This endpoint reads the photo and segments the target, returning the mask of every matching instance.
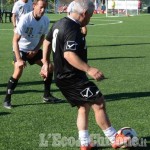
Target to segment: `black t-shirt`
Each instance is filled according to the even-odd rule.
[[[64,52],[69,51],[76,53],[83,61],[87,62],[87,51],[85,38],[81,32],[81,25],[67,17],[65,17],[55,23],[50,30],[47,36],[46,35],[46,40],[50,41],[52,44],[53,53],[54,69],[55,79],[63,79],[77,76],[78,77],[85,77],[85,72],[82,71],[77,69],[68,63],[64,57]]]

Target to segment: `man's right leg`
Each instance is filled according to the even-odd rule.
[[[4,101],[4,107],[8,109],[11,109],[12,108],[11,103],[11,96],[13,93],[13,92],[17,85],[18,81],[21,76],[23,71],[23,67],[19,67],[15,64],[17,63],[14,63],[14,72],[12,76],[10,78],[8,82],[7,87],[6,95]]]
[[[90,142],[90,137],[88,131],[88,117],[90,109],[91,106],[87,103],[87,104],[82,105],[84,106],[79,106],[78,108],[77,123],[78,130],[79,134],[80,146],[80,150],[89,150],[91,149],[90,144],[91,140]]]

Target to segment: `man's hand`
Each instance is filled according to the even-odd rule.
[[[99,80],[97,81],[102,80],[105,78],[102,72],[97,69],[98,68],[91,67],[87,70],[87,74],[96,80]]]
[[[53,72],[53,64],[51,63],[46,62],[45,64],[44,62],[40,72],[41,77],[45,80],[46,80],[50,72]]]
[[[16,62],[17,67],[21,68],[19,67],[21,67],[25,68],[26,66],[26,62],[21,59],[18,59]]]
[[[35,51],[29,51],[27,52],[27,56],[26,57],[30,59],[34,57],[38,52],[38,50],[33,50]]]
[[[41,77],[45,80],[47,79],[49,70],[49,65],[50,64],[47,63],[43,64],[43,65],[40,72]]]

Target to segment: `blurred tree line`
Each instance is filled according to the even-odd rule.
[[[5,4],[13,4],[15,0],[0,0]],[[49,3],[50,1],[53,2],[56,0],[47,0]],[[33,1],[35,0],[31,0]],[[60,1],[61,1],[62,0],[60,0]]]
[[[13,6],[15,0],[0,0],[1,2],[1,7],[3,7],[3,9],[11,10]],[[74,0],[46,0],[50,3],[55,3],[55,1],[66,2],[68,2],[66,3],[70,2]],[[140,0],[143,2],[141,3],[147,6],[150,6],[150,0]],[[33,1],[35,0],[31,0]]]
[[[14,0],[1,0],[5,5],[6,3],[9,4],[13,4],[14,2]],[[150,5],[150,0],[141,0],[142,2],[148,5]],[[54,3],[55,0],[47,0],[49,3],[50,1]],[[73,1],[71,0],[59,0],[62,1]]]
[[[3,10],[11,10],[15,1],[18,1],[16,0],[0,0],[1,8]],[[55,0],[46,0],[49,2],[53,2],[53,4]],[[33,1],[35,0],[31,0]]]

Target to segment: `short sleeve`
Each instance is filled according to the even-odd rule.
[[[72,30],[66,34],[64,40],[64,51],[74,51],[75,52],[78,48],[79,43],[78,42],[78,37],[77,39],[78,35],[77,37],[78,33],[76,30]]]
[[[52,28],[51,26],[50,30],[49,30],[47,35],[46,38],[47,41],[52,42]]]
[[[16,14],[17,10],[17,3],[15,3],[13,7],[12,12],[14,14]]]
[[[16,28],[15,33],[19,34],[20,35],[21,35],[25,33],[26,25],[26,21],[24,21],[23,17],[22,17],[19,22]]]

